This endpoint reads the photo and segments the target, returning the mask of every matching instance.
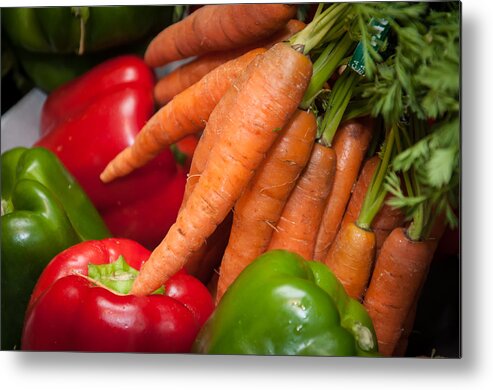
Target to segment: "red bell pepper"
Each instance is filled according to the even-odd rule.
[[[82,242],[60,253],[48,264],[36,284],[27,309],[22,338],[22,350],[45,350],[125,352],[151,352],[172,353],[189,352],[197,333],[213,311],[214,306],[211,295],[203,284],[183,270],[171,277],[162,290],[144,298],[128,295],[134,279],[144,261],[148,259],[150,252],[133,240],[111,238],[107,239]]]
[[[43,106],[41,120],[41,138],[35,145],[45,147],[53,151],[82,186],[102,216],[114,236],[133,239],[151,249],[159,243],[175,220],[183,195],[186,179],[186,169],[176,163],[171,150],[167,149],[145,166],[125,177],[104,185],[98,177],[107,164],[122,150],[132,144],[137,134],[154,112],[153,90],[154,78],[152,71],[140,58],[133,56],[122,56],[103,63],[82,76],[59,88],[50,95]]]

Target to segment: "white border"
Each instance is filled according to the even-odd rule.
[[[458,360],[401,359],[305,358],[235,357],[175,355],[140,355],[0,352],[0,381],[10,389],[28,386],[38,389],[97,389],[107,386],[111,388],[144,390],[152,388],[180,389],[185,388],[243,389],[260,388],[309,390],[318,388],[345,389],[448,389],[463,388],[476,389],[487,388],[493,383],[491,357],[493,347],[491,334],[493,305],[492,298],[493,253],[488,245],[492,242],[490,225],[493,201],[491,189],[493,161],[493,124],[491,97],[493,20],[489,1],[463,0],[463,197],[462,201],[463,287],[462,335],[463,358]],[[1,6],[46,5],[46,2],[7,1]],[[97,4],[135,4],[134,1],[105,1]],[[74,5],[94,5],[94,2],[78,1]],[[160,1],[147,1],[143,4],[164,3]],[[48,5],[65,5],[59,1]]]

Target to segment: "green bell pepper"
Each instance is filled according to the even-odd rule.
[[[347,295],[342,285],[324,264],[312,261],[307,261],[298,255],[287,251],[277,250],[265,253],[248,266],[230,287],[219,303],[215,311],[203,327],[194,344],[194,352],[214,354],[296,355],[349,356],[378,356],[378,344],[371,319],[361,304]]]
[[[142,57],[151,38],[147,37],[137,42],[127,45],[114,48],[100,52],[85,55],[69,54],[36,53],[18,48],[15,49],[15,55],[23,70],[30,80],[39,88],[48,93],[88,71],[97,65],[109,59],[129,53]]]
[[[24,8],[2,8],[2,27],[14,45],[29,51],[39,53],[76,53],[80,55],[86,52],[94,52],[134,42],[150,34],[154,34],[171,23],[173,15],[173,6],[104,6],[99,7],[46,7]]]
[[[102,62],[116,56],[127,54],[143,55],[148,44],[157,33],[172,23],[175,6],[124,6],[68,7],[6,8],[2,10],[2,46],[9,45],[15,58],[20,67],[16,74],[16,80],[28,81],[48,93],[92,68]]]
[[[25,311],[30,295],[37,280],[43,269],[53,257],[70,246],[83,241],[110,237],[110,233],[99,214],[82,189],[53,153],[43,148],[26,148],[18,147],[3,153],[1,157],[1,226],[2,230],[1,241],[1,349],[14,349],[20,346],[20,339]]]

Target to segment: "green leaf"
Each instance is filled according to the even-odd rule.
[[[453,147],[442,149],[433,150],[426,164],[429,184],[435,187],[441,187],[450,182],[454,168],[456,156],[456,149]]]
[[[423,140],[418,142],[414,145],[405,150],[396,156],[393,161],[393,168],[398,171],[408,171],[415,162],[423,158],[426,158],[429,154],[429,147],[427,141]]]
[[[394,197],[390,198],[386,203],[395,208],[410,208],[415,207],[421,204],[427,199],[426,196],[416,196],[414,197],[403,197],[405,198]]]

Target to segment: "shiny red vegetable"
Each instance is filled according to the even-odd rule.
[[[107,164],[122,150],[132,144],[137,134],[154,112],[153,90],[154,75],[140,58],[133,56],[121,56],[105,62],[78,78],[54,91],[48,98],[43,107],[41,119],[41,138],[35,145],[45,147],[53,151],[82,186],[102,216],[114,236],[133,239],[151,249],[157,245],[175,220],[183,195],[186,179],[186,169],[176,163],[171,150],[165,150],[151,162],[127,177],[103,185],[98,176]]]
[[[214,308],[212,298],[204,285],[183,270],[171,277],[164,287],[164,291],[143,297],[132,296],[124,292],[130,289],[136,272],[149,256],[149,251],[134,241],[125,239],[107,239],[96,241],[85,241],[62,252],[53,259],[44,270],[35,287],[27,310],[22,339],[22,350],[46,350],[124,352],[153,352],[170,353],[189,352],[198,332]],[[136,270],[128,269],[125,263]]]

